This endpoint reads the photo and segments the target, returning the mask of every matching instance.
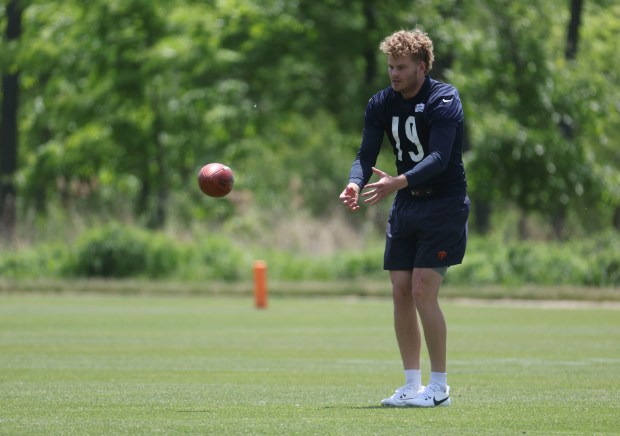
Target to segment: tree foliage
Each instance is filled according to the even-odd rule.
[[[434,38],[437,61],[432,75],[452,82],[460,89],[466,112],[468,139],[467,166],[474,205],[517,206],[525,213],[539,213],[561,229],[568,218],[582,226],[607,226],[620,203],[620,156],[614,144],[620,139],[620,92],[617,86],[619,69],[614,42],[620,32],[620,8],[611,1],[585,1],[578,50],[573,60],[565,58],[570,9],[566,1],[555,0],[534,6],[505,0],[449,1],[419,0],[415,2],[354,0],[344,5],[334,0],[261,1],[221,0],[206,3],[192,0],[93,0],[88,2],[32,0],[24,3],[23,30],[19,43],[1,40],[0,59],[15,59],[1,64],[4,74],[11,64],[20,70],[21,85],[19,164],[17,184],[21,215],[33,210],[44,216],[51,204],[108,216],[129,216],[150,227],[162,227],[171,214],[188,221],[204,215],[194,177],[201,165],[218,160],[230,164],[238,178],[230,203],[222,203],[206,213],[216,218],[241,201],[250,201],[258,207],[281,211],[301,207],[316,216],[331,213],[359,142],[364,105],[370,95],[386,85],[385,62],[377,47],[382,37],[394,30],[421,25]],[[0,12],[0,26],[6,26],[5,10]]]

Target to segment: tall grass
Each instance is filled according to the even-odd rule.
[[[189,240],[181,240],[162,233],[148,232],[140,228],[111,225],[84,232],[75,244],[47,243],[0,253],[0,276],[13,279],[90,277],[166,279],[181,280],[219,280],[228,281],[247,280],[250,276],[254,259],[262,259],[268,261],[270,277],[277,280],[334,280],[383,277],[382,262],[383,242],[377,238],[369,241],[363,248],[314,253],[301,247],[279,249],[221,234],[203,234]],[[446,284],[463,285],[497,285],[518,286],[531,284],[561,286],[620,287],[620,236],[614,233],[604,233],[584,240],[563,242],[506,242],[498,238],[471,237],[464,263],[451,268],[446,278]]]
[[[48,220],[38,221],[34,219],[23,225],[32,230],[27,238],[23,230],[17,243],[0,251],[0,277],[14,280],[103,277],[190,281],[244,281],[250,278],[253,260],[260,259],[268,261],[270,278],[282,281],[319,281],[380,279],[386,276],[382,270],[383,232],[388,203],[379,208],[366,210],[360,214],[347,214],[342,210],[324,218],[310,217],[304,210],[291,213],[276,210],[260,212],[251,208],[243,213],[215,210],[213,216],[200,220],[177,221],[161,231],[149,231],[129,220],[101,222],[87,216],[68,216],[52,211]],[[464,264],[450,268],[445,282],[450,285],[559,286],[620,287],[620,234],[612,230],[591,234],[566,241],[549,240],[543,236],[528,240],[519,239],[514,233],[513,219],[510,215],[493,233],[484,237],[471,232]]]

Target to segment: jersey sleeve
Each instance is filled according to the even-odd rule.
[[[381,106],[379,93],[370,99],[365,110],[364,123],[364,128],[360,147],[351,167],[349,178],[349,183],[356,183],[361,189],[367,184],[373,174],[372,167],[375,166],[382,144],[384,132],[381,122]]]

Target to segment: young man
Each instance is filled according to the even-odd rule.
[[[466,192],[466,180],[462,157],[463,129],[463,112],[458,92],[453,86],[433,80],[429,75],[434,60],[432,40],[422,30],[416,29],[411,31],[398,31],[383,40],[379,47],[386,55],[391,86],[375,94],[368,102],[365,113],[365,125],[360,148],[352,165],[348,184],[340,195],[340,200],[352,211],[358,210],[360,191],[366,188],[362,196],[366,204],[373,205],[392,193],[396,193],[387,224],[384,269],[389,271],[392,286],[395,333],[405,372],[405,384],[380,403],[387,406],[412,406],[423,407],[446,406],[450,404],[450,390],[447,384],[446,354],[447,328],[438,300],[439,289],[448,266],[461,263],[465,253],[470,202]],[[396,159],[397,177],[375,168],[384,134],[390,140]],[[426,387],[421,384],[420,358],[421,340],[418,314],[421,322],[430,360],[430,379]],[[380,178],[376,183],[367,184],[374,173]]]

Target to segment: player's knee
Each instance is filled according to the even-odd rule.
[[[441,283],[441,279],[438,280],[435,273],[429,269],[430,270],[421,271],[414,275],[412,282],[412,294],[417,304],[432,303],[437,302],[438,290]]]
[[[392,290],[393,301],[395,305],[400,305],[411,304],[413,299],[411,289],[409,286],[399,286],[393,285]]]
[[[416,303],[422,303],[427,300],[428,294],[428,293],[425,286],[424,287],[424,283],[420,281],[417,281],[412,284],[412,292],[411,290],[414,300],[415,298]]]

